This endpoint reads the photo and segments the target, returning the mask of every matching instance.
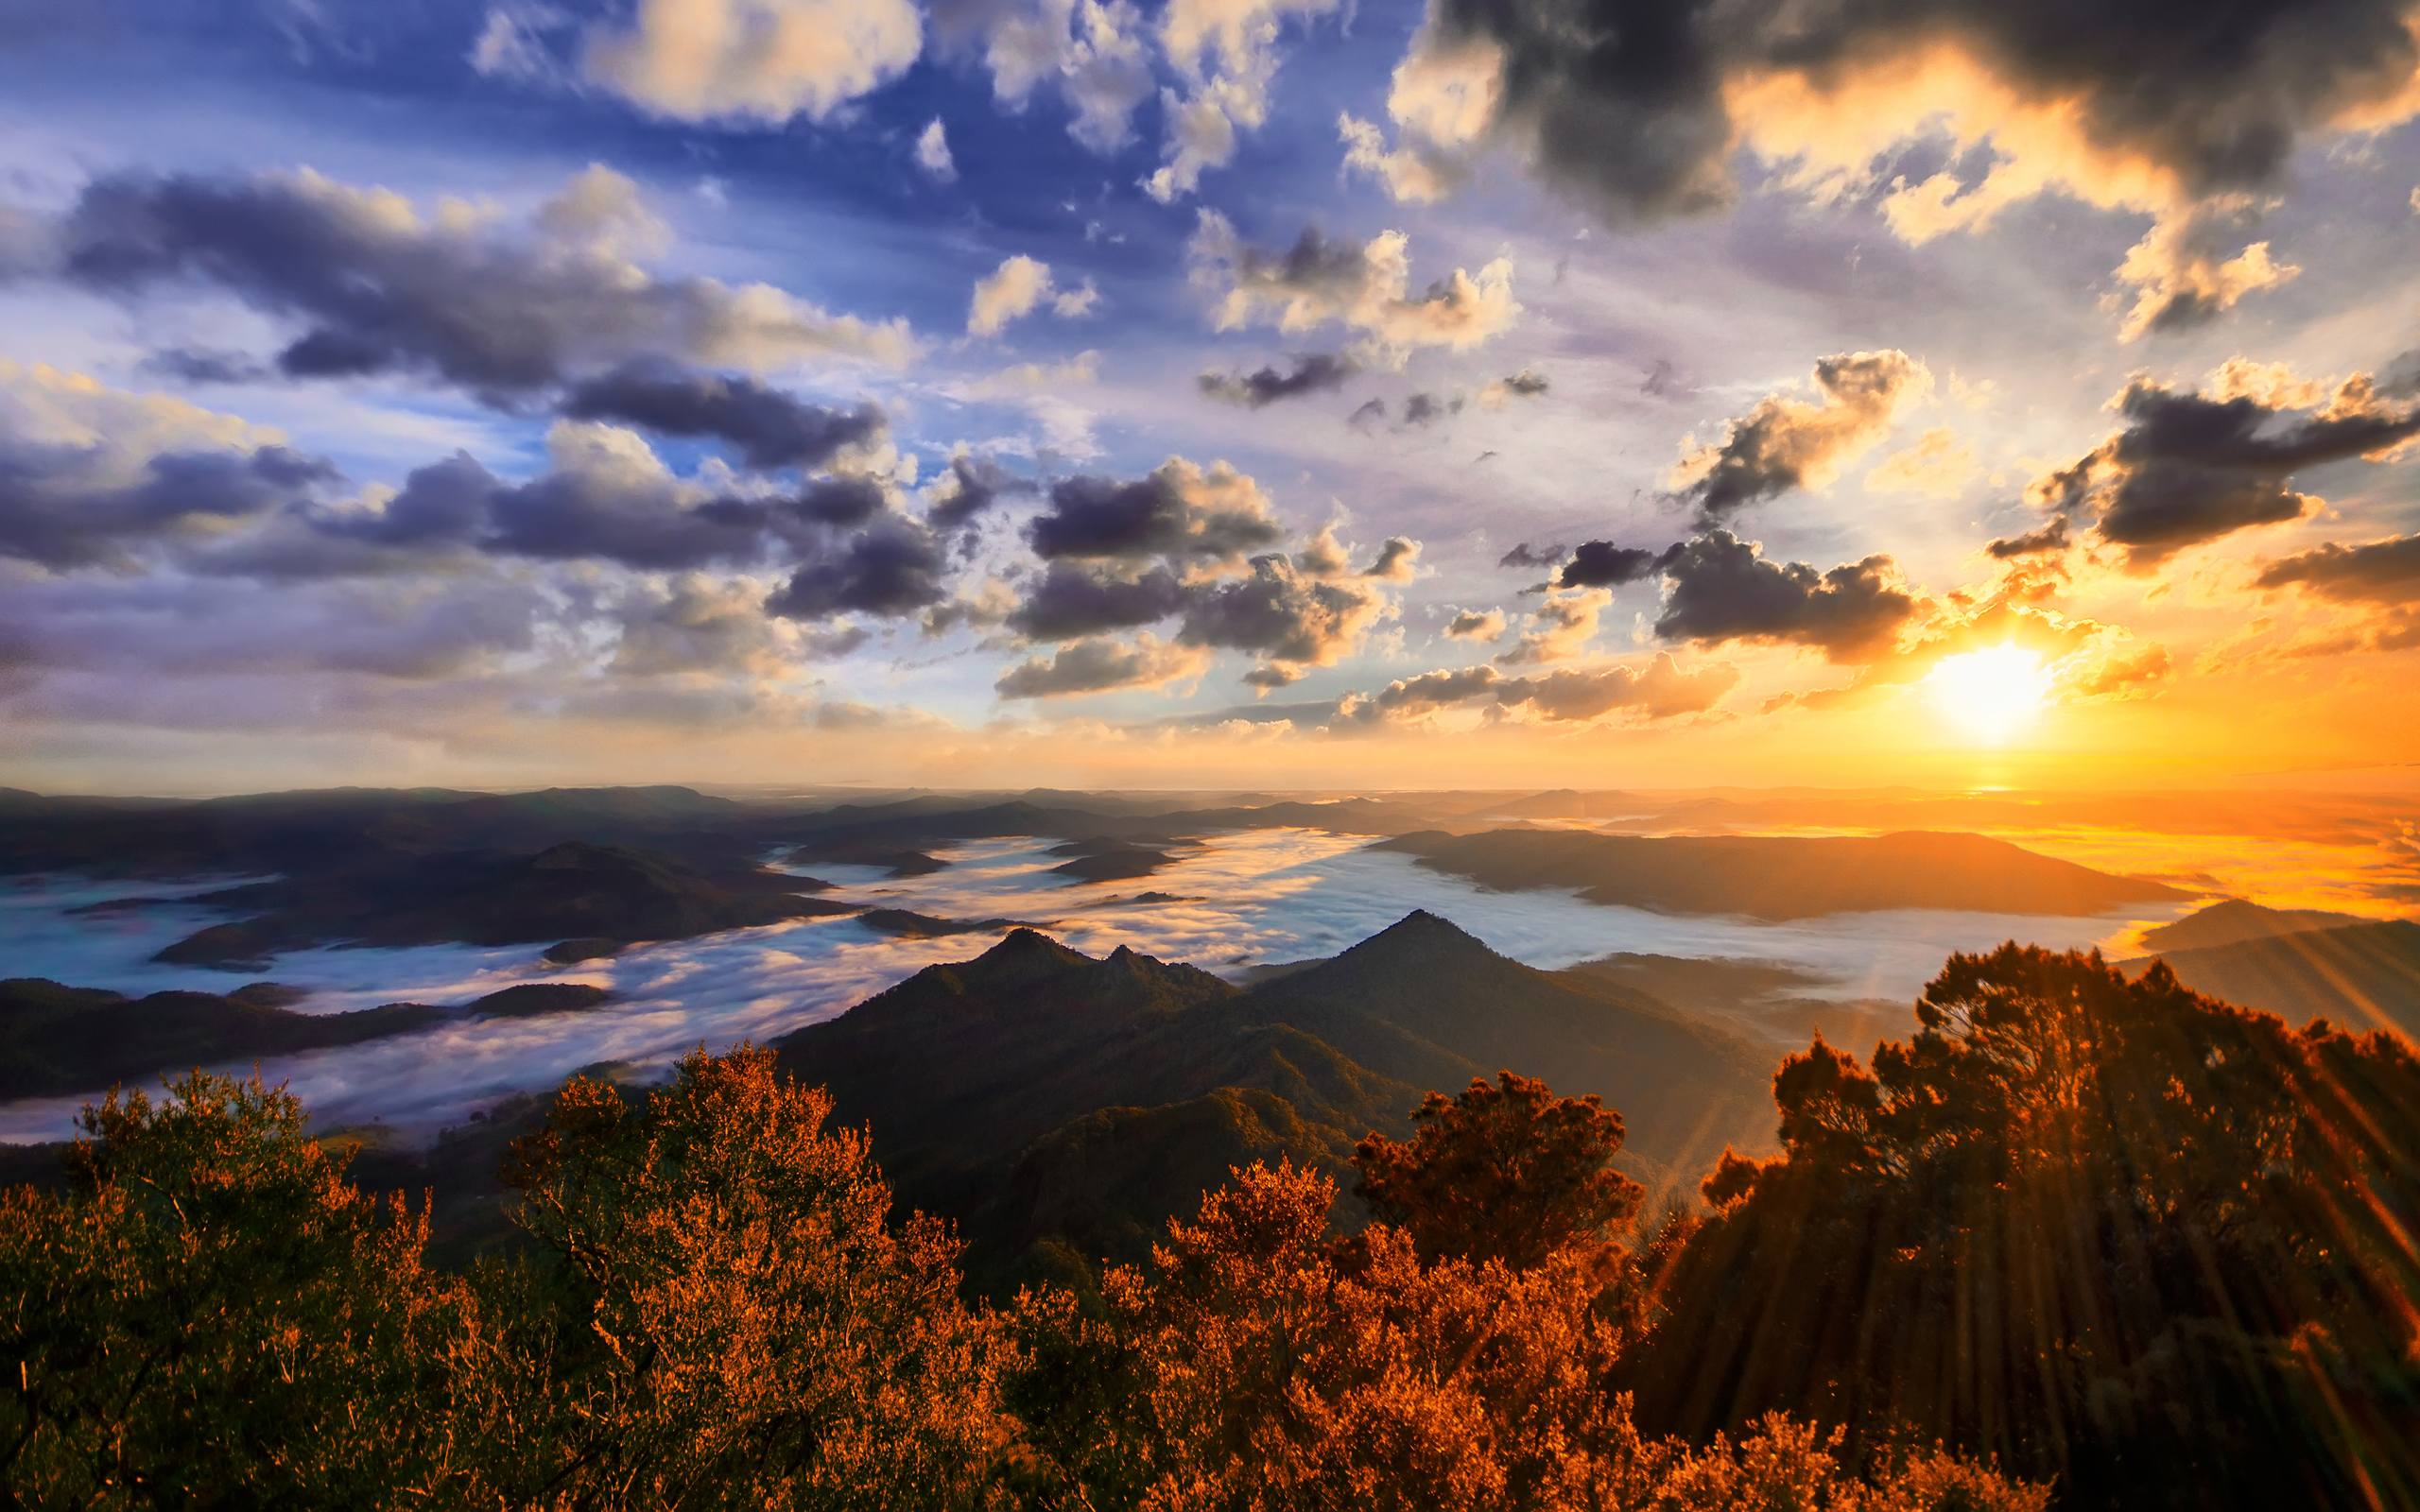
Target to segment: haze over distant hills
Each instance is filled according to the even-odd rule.
[[[2170,902],[2187,895],[2160,883],[2108,874],[2031,852],[2007,842],[1972,834],[1904,833],[1872,836],[1634,836],[1567,831],[1498,831],[1471,834],[1423,832],[1389,839],[1382,848],[1409,852],[1430,866],[1498,890],[1565,886],[1597,902],[1674,913],[1737,914],[1778,920],[1835,913],[1925,907],[2017,914],[2092,915],[2131,903]]]
[[[2145,935],[2152,954],[2120,964],[2137,971],[2153,958],[2165,961],[2186,986],[2213,996],[2279,1014],[2295,1022],[2323,1017],[2351,1030],[2388,1026],[2420,1039],[2420,921],[2368,919],[2313,910],[2274,910],[2230,900]]]

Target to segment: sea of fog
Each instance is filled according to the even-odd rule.
[[[1032,922],[1076,949],[1099,955],[1121,944],[1232,976],[1264,964],[1335,954],[1421,907],[1451,919],[1501,953],[1547,970],[1618,952],[1759,960],[1799,967],[1837,998],[1910,1001],[1948,954],[2017,938],[2063,948],[2103,943],[2175,908],[2083,919],[1905,909],[1779,923],[1710,916],[1674,916],[1593,903],[1561,891],[1490,892],[1351,836],[1313,829],[1215,833],[1149,879],[1083,885],[1051,874],[1050,840],[1000,839],[933,850],[952,865],[928,876],[895,880],[865,868],[801,868],[838,886],[834,896],[961,919],[998,918]],[[990,936],[900,938],[832,917],[634,948],[613,959],[568,969],[545,965],[537,946],[311,950],[281,955],[268,978],[309,992],[299,1010],[324,1013],[401,1001],[458,1004],[523,981],[580,981],[611,988],[615,999],[590,1011],[515,1020],[465,1020],[409,1036],[264,1061],[263,1075],[289,1083],[324,1126],[377,1122],[423,1136],[513,1091],[544,1087],[600,1061],[656,1067],[699,1045],[719,1050],[831,1016],[925,966],[979,954]],[[182,886],[52,879],[0,884],[0,976],[35,976],[136,995],[172,988],[227,992],[247,977],[150,960],[158,949],[221,917],[185,900],[234,879],[198,880]],[[0,1141],[63,1138],[86,1095],[0,1103]],[[76,914],[83,905],[139,897],[161,902]],[[1177,901],[1136,902],[1146,891]]]

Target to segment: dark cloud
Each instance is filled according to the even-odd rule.
[[[2030,493],[2036,503],[2067,518],[2090,520],[2101,538],[2125,549],[2132,563],[2148,566],[2174,552],[2252,526],[2300,519],[2321,502],[2290,486],[2299,469],[2383,451],[2420,434],[2420,406],[2398,408],[2380,402],[2368,379],[2356,375],[2316,408],[2306,393],[2251,391],[2237,383],[2215,394],[2171,388],[2144,378],[2130,384],[2116,402],[2125,426],[2076,463],[2036,481]]]
[[[884,516],[855,536],[826,547],[797,569],[786,586],[768,600],[767,611],[788,618],[817,619],[850,610],[884,616],[906,615],[942,603],[948,597],[944,584],[945,563],[939,541],[920,523],[896,514]]]
[[[2034,531],[2015,536],[1995,539],[1984,549],[1994,559],[2010,560],[2065,551],[2070,544],[2067,518],[2061,514]]]
[[[1567,548],[1560,543],[1533,545],[1525,541],[1515,545],[1499,558],[1498,567],[1527,570],[1548,570],[1560,565],[1569,553]]]
[[[1374,580],[1401,583],[1411,581],[1417,573],[1417,561],[1422,550],[1421,542],[1403,537],[1391,537],[1383,541],[1376,557],[1359,575]]]
[[[1297,356],[1290,371],[1268,365],[1249,373],[1202,372],[1197,381],[1201,391],[1210,397],[1256,409],[1279,401],[1337,389],[1359,370],[1357,365],[1340,353],[1310,353]]]
[[[1558,586],[1612,588],[1636,582],[1653,575],[1667,553],[1657,553],[1641,548],[1617,546],[1607,541],[1587,541],[1575,548],[1557,579]]]
[[[1720,521],[1752,504],[1826,479],[1838,465],[1873,446],[1887,431],[1900,403],[1930,386],[1924,365],[1897,351],[1837,354],[1818,360],[1813,372],[1820,399],[1812,404],[1787,394],[1773,394],[1730,423],[1723,440],[1685,459],[1683,469],[1690,479],[1681,492],[1708,522]]]
[[[1167,569],[1156,567],[1133,578],[1108,577],[1066,562],[1052,562],[1039,579],[1032,582],[1006,622],[1011,628],[1034,641],[1060,641],[1155,623],[1180,611],[1187,602],[1187,591]]]
[[[2329,598],[2348,602],[2370,602],[2393,605],[2420,604],[2420,534],[2348,545],[2332,542],[2268,563],[2256,579],[2258,586],[2269,589],[2297,586]]]
[[[1510,398],[1530,398],[1541,396],[1549,391],[1550,384],[1546,375],[1529,368],[1502,379],[1497,387]]]
[[[1254,481],[1219,462],[1207,470],[1177,457],[1143,478],[1124,481],[1083,474],[1064,479],[1051,487],[1049,508],[1031,522],[1028,537],[1040,557],[1115,559],[1233,560],[1281,540],[1283,532]]]
[[[624,421],[660,434],[687,438],[710,438],[729,443],[748,466],[760,470],[822,466],[844,448],[865,444],[885,434],[885,415],[870,403],[846,410],[814,404],[744,377],[682,369],[655,362],[637,360],[572,386],[561,404],[562,413],[577,419]]]
[[[1251,576],[1197,589],[1185,611],[1179,638],[1187,644],[1240,650],[1279,662],[1326,666],[1354,649],[1385,607],[1376,593],[1354,581],[1319,578],[1302,572],[1284,555],[1268,555],[1253,558]]]
[[[712,563],[741,564],[758,559],[765,550],[766,507],[756,501],[711,500],[694,508],[685,505],[678,482],[666,473],[603,466],[562,468],[525,484],[496,487],[488,496],[486,523],[478,542],[484,549],[545,559],[607,559],[638,569],[660,570],[693,568]]]
[[[1639,390],[1642,394],[1660,398],[1680,396],[1693,391],[1693,387],[1682,375],[1676,365],[1668,358],[1656,358],[1641,380]]]
[[[144,373],[192,386],[206,386],[259,383],[275,376],[275,369],[258,358],[247,353],[213,348],[166,348],[147,353],[139,366]]]
[[[1777,74],[1848,110],[1893,110],[1887,89],[1856,93],[1863,75],[1904,66],[1931,48],[1954,49],[2009,93],[2011,109],[2055,108],[2086,147],[2171,176],[2187,196],[2266,188],[2277,182],[2300,136],[2395,96],[2420,66],[2420,46],[2406,26],[2406,0],[2253,0],[2218,9],[2187,0],[2156,0],[2083,8],[2014,5],[1998,0],[1847,0],[1817,8],[1776,1],[1638,0],[1430,0],[1426,44],[1440,56],[1489,43],[1502,56],[1493,129],[1615,222],[1722,208],[1737,195],[1730,165],[1743,125],[1730,107],[1745,81]],[[1930,102],[1909,102],[1910,132]]]
[[[0,435],[0,553],[56,568],[71,568],[110,560],[135,546],[204,535],[214,526],[304,507],[338,476],[331,463],[273,444],[249,449],[168,450],[143,456],[124,456],[106,437],[92,445],[39,442],[28,438]]]
[[[395,195],[352,188],[311,173],[225,179],[193,175],[108,177],[90,183],[55,231],[57,271],[89,288],[129,293],[168,284],[208,284],[303,328],[276,360],[287,375],[315,377],[421,370],[491,396],[517,395],[634,357],[754,368],[818,355],[902,356],[910,342],[904,329],[831,316],[768,286],[738,288],[705,278],[657,279],[631,260],[631,251],[662,238],[628,180],[597,167],[576,177],[526,231],[423,217]]]
[[[1383,399],[1372,398],[1357,407],[1347,418],[1347,425],[1357,429],[1365,429],[1384,422],[1388,415],[1387,406]]]
[[[1894,564],[1888,556],[1875,556],[1822,573],[1805,562],[1778,563],[1765,559],[1757,546],[1717,528],[1675,547],[1664,564],[1668,591],[1654,628],[1663,639],[1713,643],[1738,641],[1801,644],[1821,648],[1833,662],[1865,661],[1888,651],[1916,610],[1916,600],[1897,584]]]
[[[926,520],[937,528],[952,531],[969,524],[992,507],[1003,495],[1034,491],[1035,484],[1013,476],[995,461],[962,454],[951,458],[949,474],[931,498],[926,508]]]
[[[1248,670],[1240,679],[1243,683],[1264,693],[1284,688],[1301,680],[1305,674],[1298,669],[1281,665],[1260,665]]]
[[[1463,401],[1459,397],[1448,399],[1425,391],[1417,391],[1408,397],[1403,407],[1401,423],[1408,427],[1425,426],[1459,413],[1463,406]]]

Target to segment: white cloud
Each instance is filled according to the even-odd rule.
[[[918,137],[915,149],[915,162],[927,176],[940,182],[948,182],[956,180],[957,172],[942,121],[935,116]]]
[[[1079,318],[1093,313],[1098,302],[1098,291],[1090,281],[1072,290],[1058,289],[1048,264],[1021,254],[1009,257],[992,273],[977,281],[971,297],[967,331],[971,335],[995,336],[1010,323],[1031,314],[1048,299],[1053,313],[1063,318]]]
[[[628,30],[591,29],[582,54],[581,72],[588,80],[620,94],[652,113],[686,121],[781,125],[800,114],[820,121],[908,70],[923,48],[922,22],[912,0],[641,0],[634,25]]]

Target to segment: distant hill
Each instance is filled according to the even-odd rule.
[[[419,1005],[394,1005],[352,1012],[320,1015],[292,1011],[283,991],[262,983],[226,995],[169,990],[137,999],[100,989],[70,988],[42,978],[0,980],[0,1099],[96,1091],[115,1083],[151,1079],[156,1074],[352,1043],[416,1031],[450,1017],[448,1010]]]
[[[994,1276],[1032,1247],[1064,1245],[1082,1256],[1131,1255],[1235,1163],[1278,1155],[1335,1172],[1368,1129],[1404,1130],[1420,1096],[1508,1068],[1545,1075],[1560,1091],[1600,1093],[1631,1125],[1629,1168],[1653,1176],[1700,1168],[1726,1143],[1769,1143],[1771,1069],[1766,1056],[1616,985],[1577,982],[1512,962],[1442,919],[1418,912],[1341,955],[1250,989],[1124,949],[1096,960],[1030,931],[1016,931],[976,960],[928,969],[839,1017],[795,1031],[776,1043],[786,1069],[831,1089],[839,1119],[871,1125],[877,1155],[906,1201],[957,1217],[977,1247],[977,1266]]]
[[[600,952],[606,943],[684,938],[710,932],[856,911],[856,905],[808,899],[786,889],[822,885],[769,872],[708,877],[670,858],[625,848],[566,841],[531,855],[499,857],[456,854],[379,862],[320,875],[242,886],[208,895],[199,902],[233,910],[257,911],[251,918],[207,927],[158,953],[163,961],[259,972],[280,952],[327,942],[394,946],[457,941],[479,945],[578,940],[583,952]]]
[[[2233,944],[2242,941],[2317,929],[2326,929],[2366,922],[2360,916],[2319,910],[2280,910],[2236,898],[2212,902],[2179,919],[2144,932],[2143,944],[2152,954]]]
[[[1374,849],[1409,853],[1430,867],[1495,890],[1572,888],[1593,902],[1668,913],[1726,914],[1782,920],[1849,912],[1918,908],[2083,917],[2102,914],[2132,903],[2170,901],[2187,896],[2157,882],[2103,873],[1980,835],[1911,832],[1876,836],[1637,836],[1565,831],[1498,830],[1460,836],[1427,830],[1379,842]]]
[[[2321,1016],[2349,1030],[2390,1026],[2420,1041],[2420,923],[2405,920],[2371,920],[2325,928],[2297,930],[2159,954],[2185,984],[2210,996],[2275,1013],[2297,1024]],[[2131,971],[2149,965],[2149,957],[2121,963]]]

